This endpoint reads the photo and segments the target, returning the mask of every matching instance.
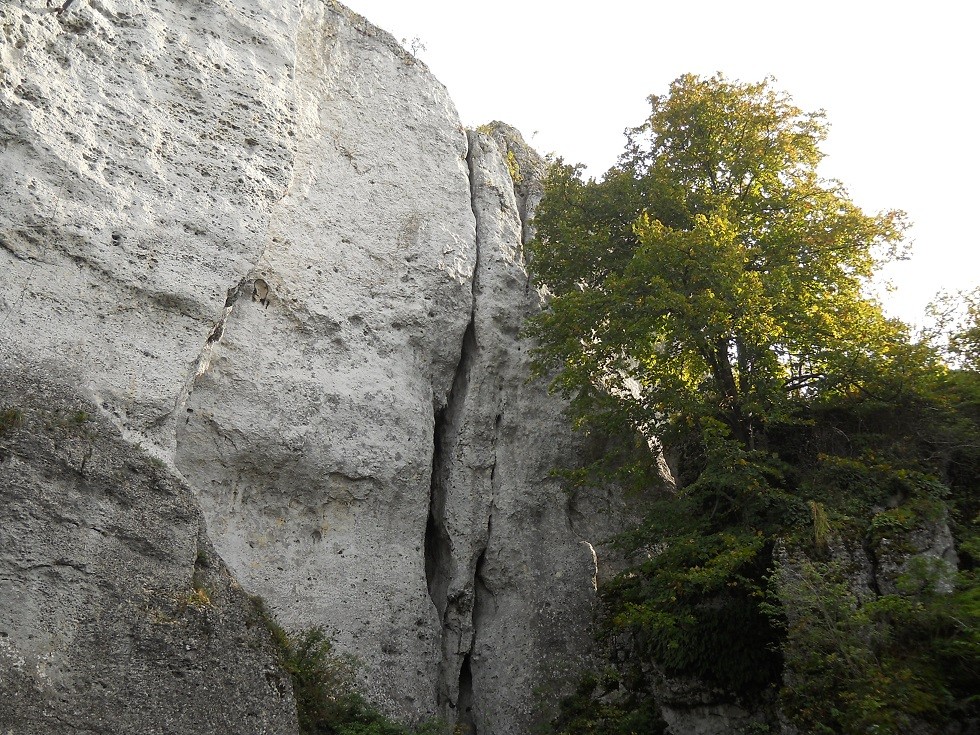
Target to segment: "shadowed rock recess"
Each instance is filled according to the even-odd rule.
[[[541,306],[524,268],[523,250],[543,164],[512,129],[498,123],[467,135],[444,88],[387,34],[336,3],[311,0],[297,3],[82,0],[58,16],[36,1],[0,4],[0,382],[4,409],[31,419],[2,438],[0,529],[15,534],[0,547],[0,726],[32,732],[200,732],[191,715],[198,701],[227,702],[230,731],[283,733],[295,728],[291,694],[249,621],[241,589],[262,596],[287,628],[322,626],[360,662],[363,692],[391,715],[414,721],[436,716],[480,735],[527,734],[588,658],[599,543],[621,526],[630,509],[617,497],[573,498],[550,474],[585,451],[562,422],[562,403],[527,380],[528,345],[517,336],[525,316]],[[214,577],[210,608],[195,596],[195,563]],[[64,423],[73,411],[85,414],[84,439],[75,439]],[[152,676],[157,709],[141,705]]]

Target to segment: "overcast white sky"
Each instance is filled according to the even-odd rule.
[[[666,92],[671,80],[686,72],[707,75],[720,71],[733,80],[757,81],[770,74],[806,110],[825,109],[831,126],[823,172],[844,182],[854,199],[864,210],[905,209],[912,220],[913,259],[890,268],[888,274],[899,290],[885,300],[891,313],[914,322],[937,290],[980,286],[980,237],[976,224],[980,146],[976,112],[980,73],[980,45],[976,15],[971,2],[944,0],[917,3],[873,0],[824,0],[819,3],[790,0],[730,0],[562,2],[555,0],[496,0],[486,3],[433,0],[348,0],[346,5],[402,40],[418,39],[426,48],[416,53],[448,89],[467,127],[498,119],[516,126],[539,151],[586,164],[596,177],[613,164],[624,143],[623,130],[645,120],[648,94]]]

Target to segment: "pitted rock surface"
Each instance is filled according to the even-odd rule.
[[[242,732],[286,734],[298,732],[289,675],[282,670],[267,628],[208,542],[202,518],[190,490],[160,462],[125,440],[88,400],[59,382],[42,376],[52,367],[0,362],[0,608],[0,732],[21,734]]]
[[[0,360],[28,360],[73,385],[128,442],[142,446],[189,485],[206,522],[206,539],[247,593],[261,594],[287,627],[323,626],[341,650],[359,658],[365,694],[392,715],[414,720],[435,716],[476,728],[480,735],[528,732],[588,657],[596,575],[608,567],[601,541],[617,530],[629,508],[614,496],[584,499],[566,495],[550,470],[574,461],[585,451],[564,425],[561,402],[527,381],[528,345],[518,337],[523,318],[541,306],[524,269],[523,248],[543,166],[514,130],[497,124],[468,140],[445,89],[386,33],[331,0],[294,3],[80,0],[59,16],[32,0],[0,4],[0,268]]]

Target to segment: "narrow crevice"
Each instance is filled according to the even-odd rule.
[[[177,403],[178,407],[184,404],[193,388],[194,382],[209,369],[214,344],[219,342],[224,333],[225,327],[232,313],[235,304],[243,294],[251,292],[251,284],[246,278],[242,278],[236,285],[228,289],[223,308],[206,340],[204,345],[188,376],[185,386]]]
[[[522,247],[521,252],[522,260],[525,256],[525,248],[531,238],[530,229],[530,215],[529,211],[530,207],[527,195],[521,196],[515,187],[515,196],[517,196],[519,221],[521,226],[521,243]]]
[[[475,259],[471,282],[471,295],[469,321],[464,331],[453,381],[444,406],[435,410],[433,433],[433,454],[428,513],[424,538],[424,561],[427,589],[439,618],[442,657],[437,684],[437,706],[445,712],[455,707],[458,713],[461,693],[454,692],[457,674],[455,661],[450,661],[446,651],[452,648],[452,642],[446,638],[452,635],[452,608],[449,597],[453,565],[453,546],[446,515],[450,484],[452,449],[459,432],[469,387],[470,374],[477,350],[476,327],[476,308],[480,262],[479,237],[475,241]],[[472,164],[469,164],[471,203],[476,220],[472,173]]]
[[[491,589],[487,584],[484,573],[487,553],[492,535],[493,513],[494,508],[491,504],[487,520],[487,527],[485,543],[478,556],[474,571],[474,600],[472,618],[474,639],[480,622],[481,604],[485,603],[484,594],[494,595]]]
[[[436,415],[434,435],[434,450],[428,514],[424,538],[424,562],[427,587],[429,595],[439,614],[440,622],[445,615],[449,560],[451,555],[451,546],[449,537],[444,525],[445,495],[443,484],[440,480],[443,464],[441,448],[444,423],[443,410]]]
[[[487,585],[484,573],[492,531],[494,505],[491,497],[491,503],[488,511],[486,535],[473,569],[472,599],[470,613],[470,637],[459,673],[456,719],[460,732],[469,735],[478,735],[477,720],[475,710],[476,703],[474,694],[473,671],[472,661],[478,635],[480,631],[489,597],[495,597],[492,589]],[[491,470],[491,483],[495,473],[495,463]]]
[[[424,544],[426,581],[428,592],[439,617],[442,655],[437,682],[437,706],[462,734],[476,735],[479,721],[480,693],[474,690],[474,649],[492,593],[483,578],[493,523],[494,493],[497,481],[495,455],[489,474],[489,497],[470,497],[472,489],[467,487],[462,498],[453,497],[457,484],[474,473],[486,479],[479,467],[468,467],[470,429],[477,429],[480,443],[485,433],[469,424],[488,418],[480,411],[489,407],[468,405],[472,372],[479,363],[479,339],[482,280],[481,206],[479,197],[485,176],[481,161],[482,136],[469,131],[467,159],[472,210],[476,227],[475,260],[471,284],[472,294],[470,318],[463,334],[455,375],[444,407],[437,408],[434,416],[432,475]],[[492,452],[496,454],[495,439],[502,417],[498,414],[494,419]],[[485,534],[470,524],[486,513]],[[457,533],[471,534],[469,538],[455,539]],[[461,521],[467,524],[465,528],[456,528]],[[475,501],[480,507],[469,507]]]
[[[471,661],[471,654],[467,653],[464,658],[460,673],[459,692],[456,723],[458,732],[462,735],[478,735],[473,714],[473,685]]]
[[[435,413],[433,436],[433,458],[428,515],[424,540],[425,570],[428,593],[439,615],[440,634],[444,639],[451,627],[450,617],[453,611],[450,604],[449,593],[452,577],[453,546],[446,520],[446,509],[450,488],[449,478],[452,447],[459,430],[460,420],[469,386],[470,372],[476,350],[475,321],[473,312],[464,333],[457,368],[446,405]],[[445,657],[446,641],[441,642],[443,654],[437,686],[437,705],[442,708],[453,703],[452,689],[449,685],[451,677],[456,677]]]
[[[486,531],[473,568],[472,585],[472,605],[470,611],[470,639],[459,675],[458,688],[458,722],[462,728],[462,732],[478,735],[477,718],[474,711],[477,703],[474,695],[473,672],[473,654],[487,614],[488,604],[496,605],[494,590],[487,582],[486,573],[487,556],[493,536],[493,524],[497,484],[497,465],[496,444],[501,418],[499,413],[495,418],[493,436],[493,461],[489,472],[490,495],[487,511]]]
[[[446,503],[448,494],[447,479],[448,470],[446,454],[458,429],[458,419],[465,401],[468,388],[470,370],[476,348],[474,317],[473,312],[464,333],[455,375],[446,405],[435,412],[433,435],[433,455],[428,516],[424,540],[426,581],[429,594],[442,620],[446,613],[450,563],[452,551],[451,540],[445,524]]]
[[[862,541],[862,550],[866,557],[870,566],[870,574],[869,587],[876,597],[880,597],[882,594],[879,582],[879,562],[878,557],[873,547],[870,537],[865,537]]]
[[[214,346],[220,342],[235,304],[242,295],[252,293],[252,282],[247,277],[243,277],[233,286],[227,290],[225,300],[221,310],[196,357],[191,361],[182,386],[176,397],[172,408],[145,426],[144,431],[149,432],[166,426],[185,407],[197,381],[209,368]],[[175,421],[171,426],[173,433],[171,450],[176,451],[179,427]]]
[[[219,341],[223,333],[225,325],[230,315],[234,305],[246,287],[246,282],[243,277],[236,286],[228,289],[223,309],[212,330],[208,336],[205,345],[210,345]],[[199,357],[197,374],[200,374],[200,367],[201,358],[206,350],[206,346]]]

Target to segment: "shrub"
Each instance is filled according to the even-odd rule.
[[[437,723],[430,723],[414,728],[393,721],[383,715],[356,691],[355,678],[356,668],[352,660],[334,652],[332,643],[322,628],[316,627],[294,632],[285,630],[260,598],[254,597],[253,602],[260,618],[269,630],[279,652],[280,662],[291,678],[300,730],[303,735],[436,735],[444,730]]]
[[[19,409],[11,407],[0,409],[0,437],[4,436],[8,432],[21,425],[23,418],[23,413]]]

